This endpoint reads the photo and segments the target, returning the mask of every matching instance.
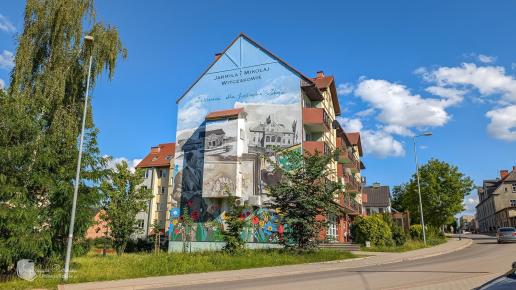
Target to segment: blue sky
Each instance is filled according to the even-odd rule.
[[[98,20],[118,27],[129,57],[119,63],[115,77],[111,82],[100,81],[92,93],[95,119],[100,131],[99,141],[103,153],[128,160],[143,158],[151,146],[174,140],[177,108],[175,101],[211,62],[215,53],[220,51],[242,31],[307,75],[313,76],[319,69],[335,77],[341,94],[342,124],[350,130],[361,129],[365,151],[366,175],[369,182],[376,181],[393,186],[406,181],[414,171],[410,134],[431,129],[435,136],[419,139],[419,155],[422,162],[434,157],[456,165],[479,185],[484,178],[494,178],[500,169],[511,168],[516,162],[516,26],[516,1],[329,1],[319,4],[313,1],[132,1],[97,1]],[[22,30],[24,2],[8,1],[0,6],[0,84],[8,85],[11,53],[15,51],[15,36]],[[465,201],[470,209],[476,197]]]

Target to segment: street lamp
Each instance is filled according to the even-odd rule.
[[[416,173],[418,189],[419,203],[420,216],[423,234],[423,238],[425,246],[426,246],[426,233],[424,219],[422,203],[421,193],[419,177],[419,169],[417,156],[416,147],[416,139],[417,137],[421,137],[432,136],[432,132],[425,132],[425,133],[418,135],[413,136],[414,154],[415,163],[416,167]]]
[[[73,238],[77,199],[79,184],[82,154],[86,115],[87,114],[88,98],[89,89],[93,55],[91,54],[89,58],[89,62],[87,79],[87,83],[85,95],[83,114],[79,149],[77,166],[76,171],[76,175],[74,187],[74,191],[71,214],[66,255],[65,265],[63,279],[67,280],[69,275],[69,271]],[[93,45],[94,38],[90,35],[84,36],[85,46]]]

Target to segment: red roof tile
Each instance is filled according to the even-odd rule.
[[[243,108],[238,108],[234,109],[224,110],[211,112],[206,116],[206,120],[211,120],[215,119],[232,117],[237,116],[243,111]]]
[[[316,78],[312,78],[318,89],[323,90],[327,88],[329,88],[331,93],[332,101],[335,112],[336,115],[340,115],[341,111],[340,110],[340,106],[335,85],[334,78],[333,76],[324,76],[321,71],[321,75],[320,76],[318,72],[318,76]]]
[[[172,162],[175,152],[175,143],[164,143],[159,145],[155,147],[151,147],[151,152],[135,167],[138,168],[159,167],[170,166],[170,162]]]

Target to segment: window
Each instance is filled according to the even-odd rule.
[[[166,189],[163,185],[161,188],[161,194],[164,194]]]
[[[266,142],[270,142],[270,136],[266,136]]]
[[[159,178],[166,177],[167,175],[167,174],[166,170],[162,169],[161,168],[158,172],[158,176]]]
[[[330,216],[328,219],[327,238],[330,241],[336,241],[337,239],[337,222],[335,216]]]
[[[512,192],[516,192],[516,183],[514,184],[512,184]]]
[[[274,142],[276,141],[276,137],[274,136],[273,135],[271,141]]]
[[[379,213],[384,213],[384,208],[379,208]]]
[[[138,228],[143,229],[144,227],[144,220],[142,219],[138,219],[137,222],[137,226]]]
[[[157,202],[159,203],[156,203],[156,209],[157,211],[161,210],[161,203]]]
[[[281,137],[278,137],[277,140],[278,143],[281,143]]]
[[[148,178],[150,176],[151,170],[152,169],[146,169],[145,171],[144,178]]]
[[[511,207],[516,207],[516,200],[510,200]]]

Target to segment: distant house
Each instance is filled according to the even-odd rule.
[[[386,212],[390,214],[391,210],[390,189],[389,186],[383,186],[379,183],[375,183],[371,186],[365,186],[363,189],[363,194],[367,197],[363,199],[363,205],[366,211],[366,215],[371,215],[377,213],[384,213]]]
[[[265,123],[261,123],[253,128],[250,129],[252,136],[251,144],[258,147],[267,148],[274,146],[285,147],[289,147],[294,144],[295,140],[295,132],[296,122],[294,121],[291,128],[289,129],[283,124],[278,123],[272,120],[270,116],[268,116],[265,121]]]

